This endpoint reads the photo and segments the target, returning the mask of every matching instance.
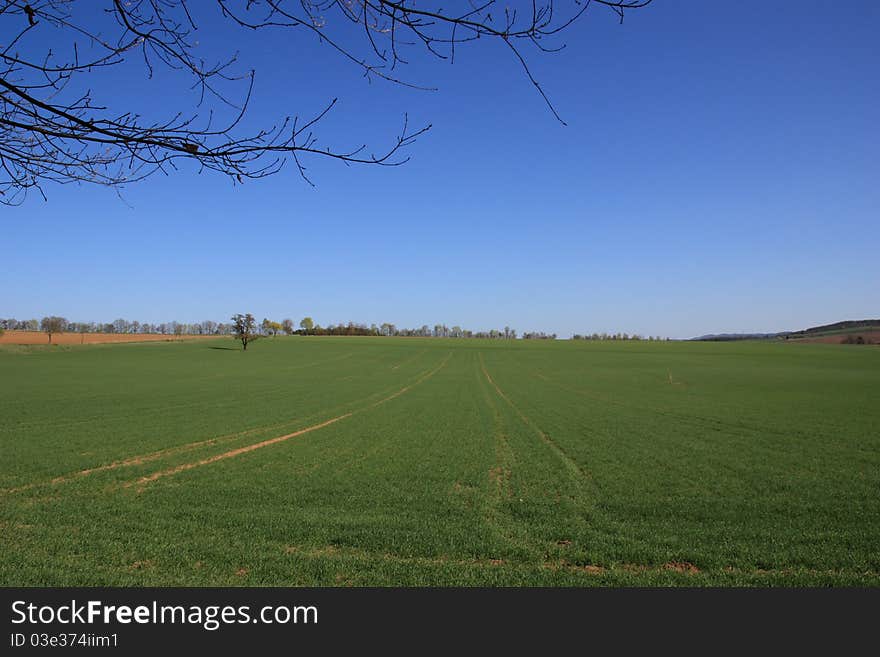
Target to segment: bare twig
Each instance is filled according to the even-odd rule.
[[[518,0],[519,7],[500,8],[494,0],[468,0],[464,9],[448,12],[435,0],[340,0],[218,0],[193,3],[182,0],[108,0],[96,19],[95,0],[0,0],[0,204],[19,204],[32,189],[44,197],[44,183],[84,182],[117,187],[160,173],[174,172],[178,160],[194,160],[204,169],[217,171],[237,182],[273,175],[291,158],[301,176],[311,184],[301,158],[316,155],[352,164],[398,166],[409,159],[400,152],[429,130],[431,125],[411,129],[405,116],[401,130],[379,154],[371,154],[366,145],[345,149],[320,148],[313,129],[338,104],[335,98],[305,121],[288,117],[267,128],[243,135],[242,124],[254,91],[254,71],[237,71],[237,54],[210,65],[200,58],[194,36],[201,14],[213,7],[235,26],[247,30],[293,30],[310,35],[371,77],[419,89],[433,89],[396,74],[397,67],[406,64],[409,50],[454,62],[457,46],[482,39],[505,45],[559,122],[561,118],[530,69],[525,47],[541,53],[557,52],[564,45],[547,42],[581,18],[591,3],[608,6],[623,19],[625,11],[646,6],[652,1],[569,0],[565,15],[556,11],[555,0]],[[142,60],[147,78],[169,70],[191,78],[200,98],[190,113],[181,111],[166,119],[152,120],[133,110],[115,111],[85,85],[89,73],[124,64],[135,53]],[[219,103],[232,118],[218,126],[214,106]],[[356,25],[363,38],[359,43],[344,26],[346,22]],[[237,100],[230,95],[230,85],[241,85]]]

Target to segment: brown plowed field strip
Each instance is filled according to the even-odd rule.
[[[224,338],[231,339],[232,336],[194,335],[136,334],[80,333],[57,333],[52,335],[52,345],[72,345],[110,343],[145,342],[162,341],[177,341],[199,339],[213,339]],[[0,335],[0,344],[27,345],[45,345],[49,344],[48,334],[37,331],[27,331],[9,330]]]
[[[847,333],[842,333],[817,337],[793,338],[789,342],[805,343],[842,344],[848,338],[856,339],[860,336],[866,344],[880,344],[880,331],[865,331],[857,329]]]

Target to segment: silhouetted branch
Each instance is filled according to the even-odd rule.
[[[319,156],[353,164],[397,166],[409,160],[401,152],[431,127],[410,128],[405,116],[402,130],[375,155],[364,145],[348,149],[319,148],[314,128],[338,103],[335,98],[307,119],[284,117],[272,126],[248,134],[241,128],[254,90],[254,71],[237,72],[237,54],[210,65],[199,56],[193,34],[203,13],[212,7],[235,26],[248,30],[291,30],[310,35],[370,76],[417,89],[433,89],[395,74],[410,50],[453,61],[457,46],[482,39],[504,43],[559,122],[561,118],[529,67],[524,48],[532,47],[539,53],[556,52],[565,45],[547,42],[578,20],[592,3],[610,7],[623,19],[625,11],[646,6],[652,1],[616,2],[597,0],[570,0],[565,16],[558,13],[553,0],[517,2],[520,7],[500,7],[490,0],[448,13],[434,0],[419,5],[413,0],[218,0],[191,4],[184,0],[106,0],[100,8],[96,0],[0,0],[0,120],[0,203],[18,204],[32,188],[42,194],[44,182],[86,182],[117,187],[159,172],[170,173],[180,159],[196,161],[202,169],[217,171],[238,182],[273,175],[291,158],[301,176],[310,183],[301,156]],[[164,119],[149,119],[133,108],[123,112],[111,109],[106,90],[100,99],[88,86],[88,73],[124,64],[136,53],[148,78],[167,70],[190,77],[199,97],[192,112],[179,111]],[[226,124],[216,125],[215,104],[233,112]],[[359,27],[360,42],[339,26],[346,21]],[[237,100],[230,91],[230,85],[241,86]]]

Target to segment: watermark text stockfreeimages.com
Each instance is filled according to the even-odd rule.
[[[247,624],[318,624],[318,608],[313,605],[268,605],[253,609],[250,605],[179,605],[161,604],[155,600],[148,604],[132,605],[121,605],[107,604],[99,600],[78,601],[73,599],[69,603],[40,605],[17,599],[11,604],[12,624],[40,625],[45,624],[102,625],[156,624],[198,625],[209,631],[217,630],[224,625]]]

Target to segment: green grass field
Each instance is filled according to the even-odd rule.
[[[11,585],[880,585],[880,348],[770,343],[608,343],[290,337],[260,340],[243,354],[232,340],[72,347],[0,347],[0,585]]]

